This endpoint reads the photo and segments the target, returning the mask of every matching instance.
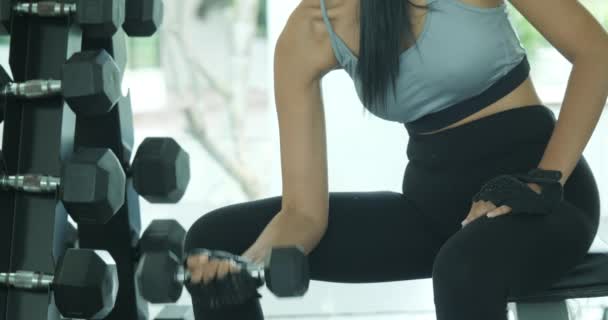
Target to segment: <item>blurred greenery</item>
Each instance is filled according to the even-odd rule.
[[[523,45],[526,49],[529,55],[533,59],[538,52],[538,48],[550,47],[552,46],[542,34],[534,27],[530,23],[526,18],[509,3],[508,7],[511,20],[520,38]],[[582,3],[593,16],[603,25],[605,29],[608,29],[608,1],[604,0],[581,0],[580,3]],[[565,28],[567,28],[567,24],[563,22]]]
[[[160,66],[160,43],[158,35],[147,38],[128,38],[128,54],[127,58],[128,64],[128,68],[134,69],[143,68],[156,67]]]
[[[265,36],[267,31],[267,0],[261,0],[260,6],[260,10],[258,16],[258,35],[261,36]]]

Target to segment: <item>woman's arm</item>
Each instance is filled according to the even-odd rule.
[[[565,184],[578,162],[598,122],[605,105],[608,94],[608,35],[602,26],[578,1],[528,0],[511,0],[511,2],[534,27],[567,59],[573,64],[568,86],[556,127],[538,167],[543,169],[558,170],[564,174],[561,183]],[[568,21],[566,25],[562,23]]]
[[[324,234],[328,219],[328,193],[327,160],[325,122],[321,91],[321,77],[337,65],[323,21],[315,18],[314,8],[306,5],[308,1],[304,1],[290,16],[285,28],[280,36],[275,49],[274,74],[276,107],[279,125],[282,179],[282,209],[268,225],[252,247],[243,255],[255,260],[264,256],[272,246],[285,245],[300,245],[307,254],[313,250]]]

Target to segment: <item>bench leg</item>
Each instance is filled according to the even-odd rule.
[[[515,320],[539,320],[543,319],[560,320],[569,320],[569,314],[567,304],[565,300],[562,301],[548,302],[526,303],[522,302],[510,304],[514,306],[512,310],[515,316]]]

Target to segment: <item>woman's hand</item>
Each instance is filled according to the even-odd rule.
[[[497,208],[492,202],[486,201],[478,201],[473,203],[470,211],[466,218],[461,222],[462,228],[472,221],[484,215],[486,215],[490,218],[510,213],[512,209],[508,206],[504,205]],[[534,191],[538,194],[541,194],[542,188],[538,184],[532,183],[526,184]]]
[[[206,284],[215,279],[222,279],[229,273],[237,273],[241,270],[239,266],[231,260],[227,260],[209,259],[208,255],[204,254],[190,256],[187,260],[187,266],[191,276],[190,283],[198,283],[202,281]]]

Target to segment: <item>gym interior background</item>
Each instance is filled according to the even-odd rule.
[[[136,147],[147,136],[172,136],[190,155],[191,179],[186,193],[180,202],[174,205],[159,205],[141,201],[142,230],[154,219],[177,219],[186,229],[204,213],[229,204],[277,195],[281,192],[278,131],[274,107],[272,72],[273,48],[279,33],[298,0],[182,0],[165,2],[165,14],[162,27],[154,37],[128,40],[128,68],[123,83],[123,93],[130,92],[134,117]],[[346,74],[340,71],[330,73],[324,80],[324,96],[326,107],[330,185],[332,191],[368,191],[383,190],[400,191],[402,175],[407,159],[405,153],[407,135],[400,124],[386,122],[361,113],[362,107]],[[411,320],[434,319],[431,280],[376,284],[332,284],[313,281],[306,297],[279,301],[266,289],[262,289],[264,310],[269,319],[285,319],[299,315],[298,319],[340,319]],[[529,54],[534,79],[542,99],[558,115],[571,66],[509,3],[512,21]],[[602,213],[608,217],[608,154],[605,147],[608,136],[608,112],[604,114],[584,153],[596,176],[602,197]],[[580,319],[601,319],[604,305],[608,306],[608,298],[571,300],[571,306]],[[608,29],[608,3],[604,0],[580,0],[585,5]],[[0,62],[8,71],[8,40],[4,36],[0,41]],[[608,244],[608,224],[603,221],[594,246],[608,246],[601,241],[602,236]],[[179,304],[189,304],[188,292],[184,291]],[[150,306],[150,316],[158,313],[162,306]],[[372,161],[378,165],[369,166]]]

